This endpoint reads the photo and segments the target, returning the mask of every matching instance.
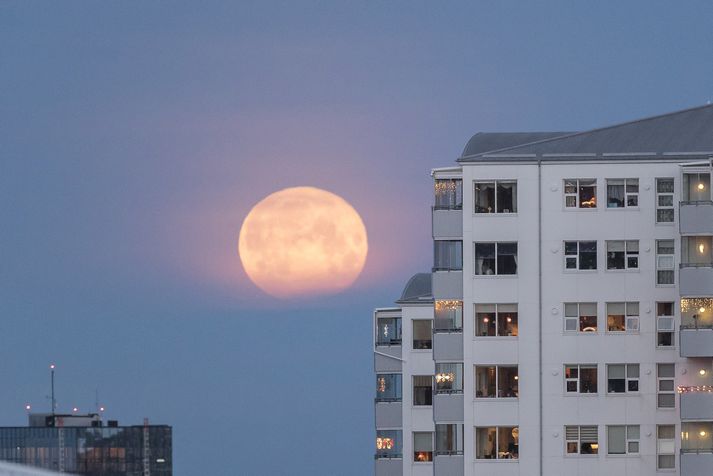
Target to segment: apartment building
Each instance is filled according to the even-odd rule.
[[[478,133],[471,138],[454,166],[433,169],[434,197],[432,213],[433,273],[412,276],[395,306],[374,312],[375,418],[375,475],[581,475],[710,474],[713,463],[713,213],[711,182],[713,150],[713,106],[708,105],[584,132],[512,133]]]

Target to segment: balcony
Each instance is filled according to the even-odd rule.
[[[403,472],[403,460],[401,456],[387,457],[377,456],[375,459],[375,470],[374,472],[375,476],[402,476]]]
[[[375,416],[376,428],[397,428],[402,426],[402,403],[400,399],[397,401],[385,401],[377,400],[375,403]]]
[[[679,386],[678,391],[680,395],[680,416],[682,421],[687,420],[692,420],[699,421],[706,420],[713,421],[713,387],[709,386]]]
[[[713,452],[701,452],[690,450],[682,450],[680,456],[681,476],[698,476],[708,474],[710,474],[713,463]]]
[[[459,476],[464,474],[464,456],[456,454],[446,455],[437,453],[434,458],[434,474],[439,475]]]
[[[445,331],[441,329],[438,330],[434,329],[433,340],[433,359],[436,361],[463,361],[463,335],[462,330],[457,330]]]
[[[694,264],[692,263],[683,263],[680,265],[679,278],[679,285],[680,295],[683,297],[695,296],[696,297],[713,297],[713,263]]]
[[[679,207],[679,221],[680,233],[683,235],[713,235],[713,201],[707,200],[702,201],[681,201]]]
[[[681,357],[713,357],[713,326],[709,325],[695,327],[681,326],[679,335],[680,341],[680,353]]]
[[[435,299],[462,299],[463,295],[463,274],[462,270],[453,270],[447,271],[434,268],[434,271],[432,277],[432,293]]]
[[[455,393],[435,393],[433,400],[433,417],[435,422],[462,422],[464,413],[464,399],[462,391]]]
[[[432,207],[432,235],[434,239],[454,238],[458,238],[462,237],[463,231],[463,215],[462,208],[457,208],[437,207]]]

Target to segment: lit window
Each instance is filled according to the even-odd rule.
[[[475,335],[482,337],[509,337],[518,335],[518,309],[517,304],[475,304]]]
[[[401,401],[402,395],[402,374],[377,374],[376,379],[376,402],[394,402]]]
[[[519,395],[518,387],[519,379],[517,366],[475,366],[476,386],[476,398],[517,398]]]
[[[684,453],[707,453],[709,454],[713,452],[713,422],[709,421],[704,421],[700,422],[681,422],[681,451]]]
[[[682,200],[685,202],[694,202],[709,201],[711,200],[710,177],[710,173],[683,173],[682,194]]]
[[[564,303],[564,318],[565,332],[597,332],[597,303]]]
[[[433,458],[433,432],[413,432],[414,462],[430,462]]]
[[[463,393],[463,363],[435,363],[435,374],[434,378],[435,382],[435,394]]]
[[[518,459],[519,455],[519,427],[476,427],[476,459]]]
[[[376,458],[380,459],[385,458],[402,458],[402,430],[377,430],[376,435]]]
[[[438,333],[449,332],[462,332],[462,314],[463,302],[459,300],[436,300],[434,303],[434,332]]]
[[[435,203],[434,209],[462,209],[462,179],[436,179],[434,183]]]
[[[380,346],[401,345],[401,317],[384,317],[382,318],[377,318],[376,333],[376,345]]]
[[[639,330],[639,302],[619,302],[617,303],[606,303],[607,311],[607,332],[613,333],[620,332],[637,333]]]
[[[596,208],[596,179],[564,179],[565,208]]]

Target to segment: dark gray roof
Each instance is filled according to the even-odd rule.
[[[462,155],[464,157],[470,156],[512,147],[561,136],[571,134],[571,132],[479,132],[472,136],[466,145]]]
[[[461,162],[491,160],[496,157],[511,158],[546,157],[550,154],[563,160],[570,159],[572,154],[577,154],[581,157],[602,158],[620,155],[629,158],[640,158],[663,157],[669,155],[705,156],[713,154],[713,104],[693,108],[583,132],[574,133],[558,137],[534,141],[528,144],[522,144],[468,155],[464,154],[458,161]]]
[[[396,303],[405,303],[428,302],[432,301],[431,286],[431,273],[417,273],[410,278],[405,287],[400,298]]]

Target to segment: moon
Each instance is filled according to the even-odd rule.
[[[252,282],[265,292],[279,298],[336,293],[349,287],[360,274],[364,266],[368,250],[367,232],[360,215],[347,201],[335,194],[315,187],[291,187],[272,193],[256,204],[244,219],[239,235],[238,251],[244,269]]]

